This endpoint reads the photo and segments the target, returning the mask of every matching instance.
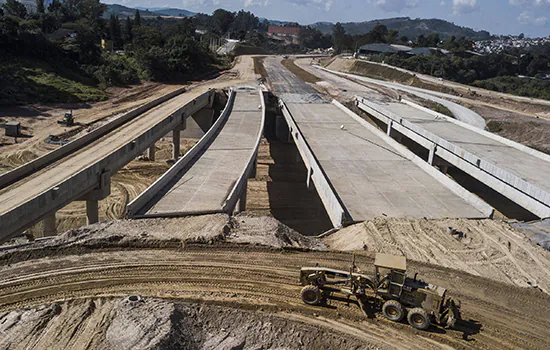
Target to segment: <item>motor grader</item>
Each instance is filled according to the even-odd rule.
[[[301,269],[300,281],[303,286],[301,297],[306,304],[317,305],[336,294],[340,294],[348,298],[354,297],[365,312],[367,304],[376,304],[379,311],[381,305],[381,313],[389,320],[398,322],[406,317],[410,325],[417,329],[426,330],[434,322],[448,328],[452,328],[460,317],[460,302],[446,296],[446,289],[417,279],[417,274],[412,279],[406,276],[406,258],[402,256],[395,256],[378,253],[375,258],[375,273],[373,278],[360,273],[355,265],[355,255],[349,272],[320,267],[305,267]]]

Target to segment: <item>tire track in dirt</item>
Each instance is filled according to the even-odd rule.
[[[59,255],[0,266],[0,312],[15,308],[30,307],[49,302],[96,297],[119,297],[134,294],[146,296],[248,308],[274,314],[336,331],[381,347],[440,348],[449,346],[453,348],[496,348],[500,349],[520,347],[545,348],[550,332],[550,321],[546,316],[550,311],[550,297],[542,293],[503,284],[457,271],[412,262],[409,269],[431,282],[449,288],[451,294],[462,299],[465,322],[458,325],[459,330],[446,330],[435,328],[430,332],[418,332],[406,324],[389,322],[381,318],[367,319],[356,305],[349,305],[344,301],[331,300],[328,307],[311,307],[301,303],[299,296],[300,287],[298,281],[299,267],[319,264],[346,270],[352,256],[348,253],[287,251],[255,247],[231,246],[204,246],[188,245],[184,249],[102,250],[80,255]],[[357,265],[371,269],[372,255],[357,253]]]

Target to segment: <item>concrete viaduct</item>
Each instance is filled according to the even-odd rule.
[[[73,201],[86,201],[87,222],[90,224],[98,222],[98,201],[107,197],[110,193],[110,179],[113,174],[147,150],[150,157],[154,159],[154,148],[157,141],[171,132],[173,143],[173,159],[178,160],[180,153],[180,135],[190,117],[198,113],[205,108],[211,108],[214,98],[214,92],[204,87],[198,87],[188,91],[180,90],[144,105],[120,117],[115,121],[40,158],[2,176],[0,182],[3,187],[0,191],[0,240],[3,241],[20,233],[29,227],[43,220],[45,236],[56,234],[55,212]]]

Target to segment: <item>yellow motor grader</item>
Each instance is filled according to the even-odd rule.
[[[342,294],[347,298],[355,297],[364,311],[368,301],[378,300],[378,305],[382,304],[381,309],[383,316],[392,321],[398,322],[406,317],[410,325],[417,329],[426,330],[434,322],[448,328],[452,328],[460,317],[460,302],[446,296],[446,289],[417,279],[416,274],[413,279],[406,276],[406,258],[402,256],[395,256],[378,253],[375,259],[375,273],[373,278],[361,273],[356,272],[355,257],[349,271],[343,271],[320,267],[305,267],[301,269],[300,281],[303,286],[301,297],[304,303],[311,305],[318,305],[335,293]]]

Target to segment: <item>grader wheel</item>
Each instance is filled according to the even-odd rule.
[[[301,291],[301,297],[304,303],[308,304],[309,305],[317,305],[321,302],[322,298],[321,292],[319,288],[315,286],[311,285],[309,285],[304,287]]]

